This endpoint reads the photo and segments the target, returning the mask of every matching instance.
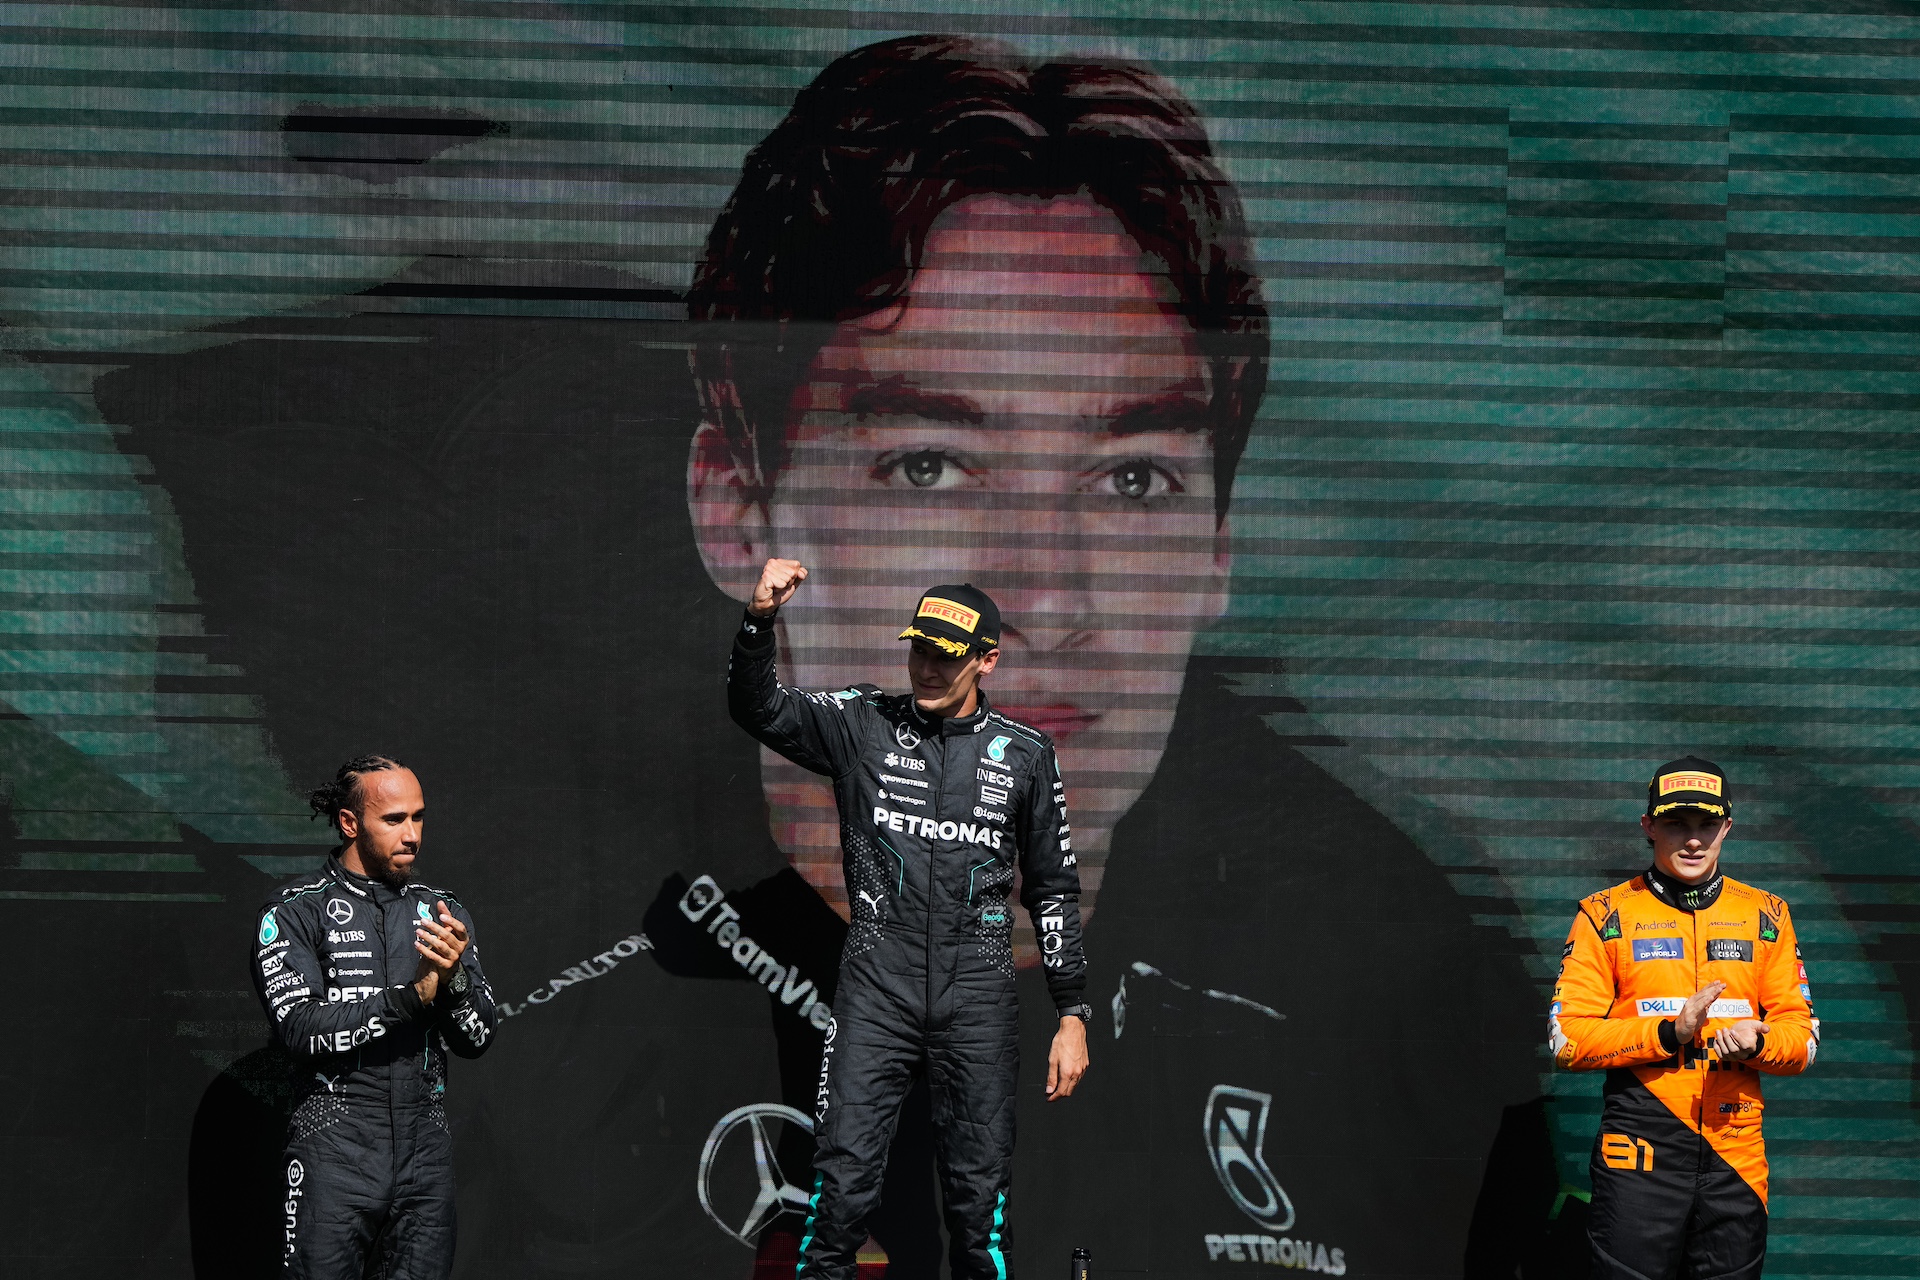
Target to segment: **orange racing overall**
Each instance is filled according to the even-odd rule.
[[[1566,944],[1549,1014],[1550,1049],[1562,1070],[1607,1070],[1600,1132],[1592,1156],[1591,1234],[1595,1277],[1653,1280],[1675,1277],[1757,1277],[1764,1257],[1768,1169],[1762,1135],[1762,1075],[1799,1073],[1812,1063],[1820,1037],[1790,915],[1783,899],[1725,877],[1693,891],[1652,870],[1582,901]],[[1720,1061],[1706,1044],[1715,1030],[1750,1017],[1767,1023],[1760,1053],[1744,1061]],[[1680,1045],[1673,1022],[1688,998],[1714,980],[1726,983],[1696,1038]]]

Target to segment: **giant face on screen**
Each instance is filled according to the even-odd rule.
[[[1240,199],[1215,164],[1200,117],[1168,83],[1139,67],[1091,62],[1030,64],[1004,49],[949,37],[911,37],[857,49],[826,68],[747,161],[741,182],[714,226],[690,296],[703,418],[689,458],[689,500],[707,566],[721,586],[744,598],[767,555],[801,559],[813,576],[780,617],[784,678],[804,688],[902,682],[898,633],[920,591],[938,582],[969,581],[994,595],[1004,615],[1003,659],[988,688],[996,706],[1054,735],[1067,779],[1088,909],[1097,894],[1110,833],[1158,768],[1197,635],[1227,608],[1230,485],[1265,381],[1266,317],[1247,259]],[[777,840],[805,877],[845,914],[834,809],[827,783],[768,753],[762,762]]]

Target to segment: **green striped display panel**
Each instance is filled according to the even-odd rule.
[[[232,839],[277,839],[290,801],[258,743],[254,712],[192,682],[233,676],[194,656],[192,597],[165,505],[89,407],[89,378],[119,350],[191,347],[218,322],[281,314],[295,340],[305,318],[365,310],[668,317],[742,158],[822,64],[845,49],[902,32],[957,31],[1004,38],[1033,53],[1109,54],[1148,61],[1196,99],[1251,212],[1276,335],[1272,384],[1235,500],[1236,605],[1214,648],[1283,658],[1285,676],[1244,691],[1295,700],[1270,723],[1410,831],[1547,983],[1575,898],[1642,865],[1632,823],[1649,766],[1687,750],[1722,760],[1742,787],[1739,868],[1794,901],[1827,1035],[1818,1071],[1771,1090],[1776,1193],[1770,1276],[1909,1275],[1920,1269],[1920,1156],[1910,1024],[1891,959],[1920,946],[1920,769],[1915,416],[1920,410],[1920,5],[1852,0],[1729,0],[1696,6],[1293,3],[757,6],[293,0],[282,5],[2,5],[0,289],[10,450],[0,520],[8,571],[5,764],[16,810],[72,842],[42,853],[103,858],[162,894],[177,865],[159,845],[189,812]],[[1597,1103],[1591,1080],[1550,1076],[1566,1181],[1577,1188]],[[325,126],[345,108],[396,119],[388,137]]]

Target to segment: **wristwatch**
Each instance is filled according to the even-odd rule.
[[[471,988],[471,979],[470,975],[463,965],[457,965],[447,983],[448,989],[454,997],[465,997]]]
[[[1061,1008],[1057,1011],[1060,1017],[1066,1017],[1071,1016],[1080,1018],[1083,1023],[1090,1024],[1094,1013],[1092,1006],[1084,1002],[1077,1005]]]

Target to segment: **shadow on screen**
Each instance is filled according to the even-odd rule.
[[[278,1274],[282,1179],[280,1165],[290,1110],[287,1056],[276,1046],[267,1046],[236,1060],[218,1075],[204,1092],[192,1125],[188,1161],[188,1211],[194,1274],[198,1280],[257,1280]]]

